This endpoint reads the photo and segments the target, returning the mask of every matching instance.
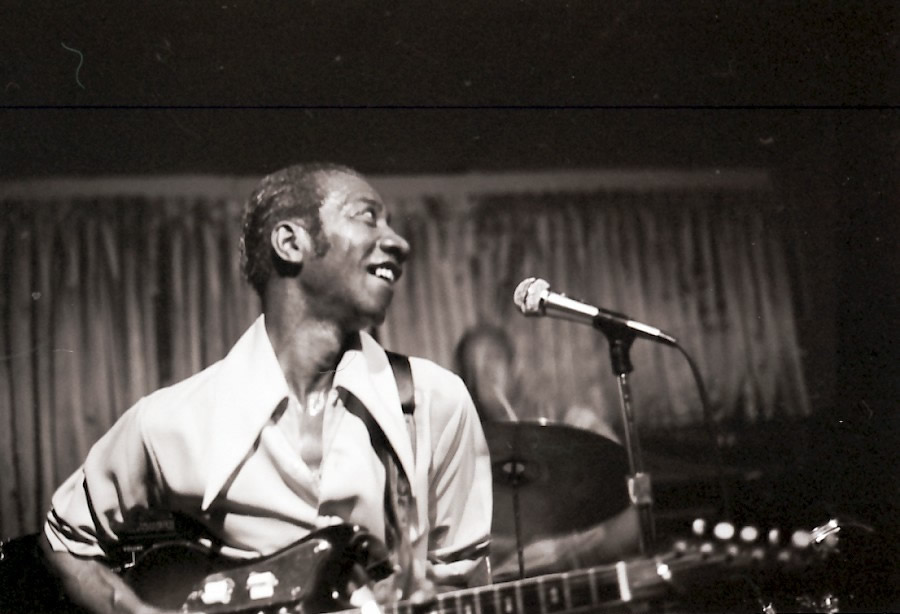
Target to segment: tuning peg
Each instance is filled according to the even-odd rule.
[[[837,519],[833,518],[828,521],[828,522],[813,529],[810,534],[812,538],[816,543],[820,543],[830,536],[838,533],[842,529]]]
[[[702,518],[698,518],[692,521],[692,532],[695,536],[699,537],[703,537],[706,532],[707,528],[707,521]]]
[[[760,532],[756,527],[751,525],[748,525],[743,527],[740,531],[739,536],[741,540],[746,543],[753,543],[759,538]]]
[[[808,547],[812,541],[813,538],[810,532],[802,529],[798,529],[791,534],[791,545],[798,549],[804,549]]]
[[[735,527],[731,522],[723,521],[716,524],[713,530],[713,534],[718,540],[726,541],[733,538],[735,534]]]

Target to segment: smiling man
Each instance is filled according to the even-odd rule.
[[[47,555],[72,600],[94,612],[156,612],[105,564],[135,513],[153,509],[175,512],[200,524],[207,540],[225,555],[249,558],[276,552],[319,528],[339,522],[358,524],[388,544],[396,572],[376,588],[381,600],[403,599],[434,587],[483,583],[492,504],[488,451],[472,401],[459,377],[424,359],[409,358],[405,373],[364,329],[383,321],[410,247],[389,225],[386,207],[377,192],[357,172],[343,166],[319,164],[288,167],[263,178],[245,207],[242,246],[244,274],[261,297],[263,313],[222,360],[186,380],[141,399],[93,446],[84,463],[55,493],[45,529]]]

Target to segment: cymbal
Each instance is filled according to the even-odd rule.
[[[487,422],[483,425],[492,461],[494,498],[493,531],[495,536],[515,536],[515,497],[518,497],[519,519],[522,536],[528,541],[540,536],[564,533],[588,527],[611,517],[628,506],[626,479],[629,470],[626,452],[622,446],[596,433],[557,423],[537,422]]]

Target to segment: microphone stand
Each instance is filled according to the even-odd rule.
[[[627,485],[630,501],[638,509],[640,528],[640,554],[647,557],[653,550],[655,541],[655,524],[653,510],[653,499],[650,475],[645,471],[641,449],[631,404],[631,392],[628,375],[633,369],[629,352],[636,335],[631,329],[598,319],[594,323],[594,327],[604,333],[608,339],[613,372],[617,380],[624,426],[625,441],[630,473],[627,477]]]

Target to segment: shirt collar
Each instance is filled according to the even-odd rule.
[[[261,431],[277,407],[289,394],[289,388],[266,331],[264,318],[262,314],[237,342],[221,362],[216,380],[215,405],[209,427],[209,468],[202,505],[206,511],[252,448]],[[367,408],[384,432],[400,460],[402,468],[411,479],[414,474],[413,453],[393,373],[384,350],[370,335],[361,332],[358,349],[347,349],[339,362],[332,387],[343,387],[356,396]]]

